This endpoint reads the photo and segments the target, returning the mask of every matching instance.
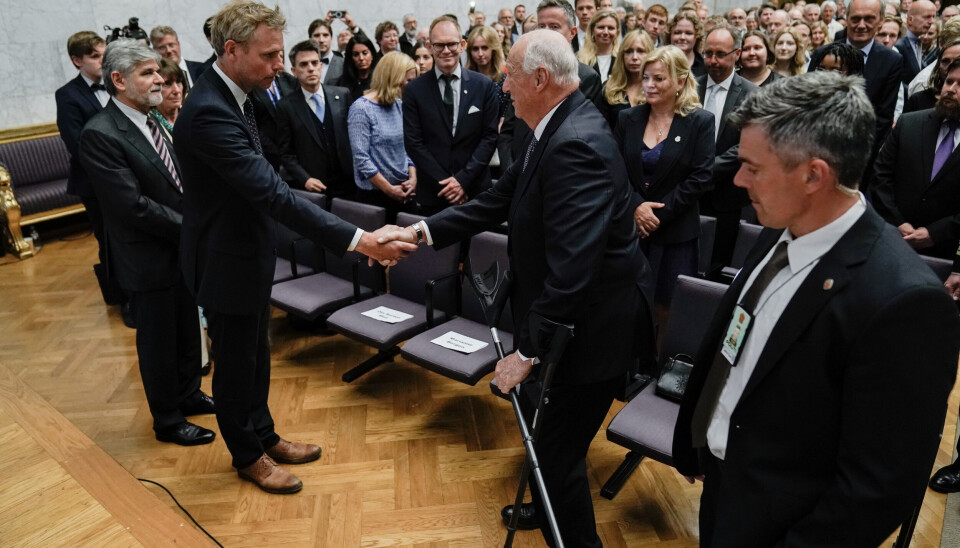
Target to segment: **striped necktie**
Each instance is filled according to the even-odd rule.
[[[163,163],[168,170],[178,190],[182,193],[183,189],[174,163],[171,155],[157,123],[151,116],[147,116],[147,125],[153,138],[153,143],[155,148]]]

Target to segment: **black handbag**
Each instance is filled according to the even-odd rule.
[[[682,399],[693,367],[693,359],[688,355],[680,353],[668,359],[662,368],[656,386],[656,394],[665,398],[679,403]]]

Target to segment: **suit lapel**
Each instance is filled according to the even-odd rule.
[[[924,122],[921,137],[921,146],[923,157],[924,174],[932,173],[933,163],[937,146],[937,141],[942,123],[942,118],[931,111]],[[953,174],[953,169],[960,157],[960,147],[957,147],[950,155],[935,177],[929,183],[928,188],[945,180],[956,181],[955,177],[952,178],[947,176]],[[945,139],[952,139],[954,135],[948,134]]]
[[[471,98],[470,92],[474,91],[473,88],[474,81],[472,77],[468,76],[469,72],[467,69],[461,69],[461,76],[460,97],[458,109],[458,127],[466,120]],[[454,136],[454,143],[457,139],[457,136],[463,134],[463,132],[458,132]]]
[[[658,162],[654,178],[650,186],[651,191],[663,184],[673,165],[679,157],[683,149],[687,147],[686,138],[690,134],[689,129],[692,119],[688,116],[675,115]]]
[[[434,70],[429,70],[425,76],[424,74],[425,82],[428,88],[426,93],[434,100],[436,112],[440,113],[440,117],[447,128],[447,133],[452,135],[452,129],[451,120],[447,119],[445,107],[439,88],[439,82]]]
[[[163,162],[153,143],[147,140],[146,136],[137,128],[132,124],[125,114],[111,101],[106,107],[114,121],[119,131],[123,133],[127,141],[149,162],[158,170],[171,186],[177,187],[169,170]],[[172,145],[167,143],[168,151],[172,149]]]
[[[741,399],[747,398],[779,362],[783,356],[817,316],[830,299],[840,294],[856,272],[855,266],[863,264],[872,249],[883,228],[883,220],[869,206],[861,217],[819,261],[801,285],[783,312],[768,339],[746,386]]]
[[[644,104],[635,110],[631,118],[631,123],[625,133],[624,151],[638,151],[634,154],[624,154],[630,169],[630,173],[631,177],[636,177],[634,187],[636,191],[646,198],[647,190],[643,186],[641,182],[644,178],[644,174],[641,151],[643,146],[643,137],[644,129],[648,122],[651,110],[649,105]]]
[[[99,102],[93,89],[88,85],[81,75],[78,74],[75,80],[81,95],[83,97],[98,111],[102,110],[104,108]]]
[[[313,139],[321,148],[325,148],[322,140],[319,134],[316,123],[316,112],[312,110],[312,106],[301,93],[292,96],[293,105],[296,110],[298,115]]]
[[[721,118],[717,135],[718,138],[724,131],[726,124],[726,120],[729,113],[735,110],[741,94],[744,92],[738,75],[734,73],[734,76],[730,88],[727,92],[724,105],[721,114]]]
[[[244,129],[247,134],[250,147],[256,150],[255,142],[246,121],[245,116],[239,104],[224,81],[216,71],[211,68],[211,70],[205,71],[200,78],[207,78],[211,80],[216,88],[221,94],[225,101],[238,117]],[[253,101],[248,95],[248,100]]]

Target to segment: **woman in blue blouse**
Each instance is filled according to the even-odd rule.
[[[349,134],[354,157],[354,173],[357,186],[357,201],[387,208],[388,222],[392,222],[398,212],[407,204],[412,206],[412,199],[416,186],[416,169],[405,151],[403,134],[402,91],[406,84],[418,75],[417,66],[409,56],[400,52],[391,52],[382,58],[373,72],[370,89],[351,105],[348,117]]]

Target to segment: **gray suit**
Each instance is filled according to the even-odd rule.
[[[335,52],[330,59],[328,68],[323,80],[323,85],[336,85],[343,72],[344,58],[337,54]]]

